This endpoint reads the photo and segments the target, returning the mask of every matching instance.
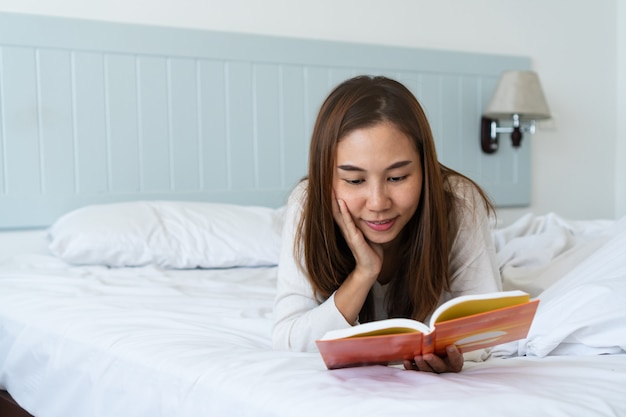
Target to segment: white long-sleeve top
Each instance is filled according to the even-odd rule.
[[[306,197],[306,181],[302,181],[292,192],[286,208],[282,237],[282,246],[278,270],[278,281],[274,312],[273,344],[275,349],[298,351],[317,351],[315,341],[328,331],[352,326],[345,319],[336,306],[334,300],[334,293],[326,299],[317,299],[306,275],[298,265],[301,260],[294,259],[294,248],[296,232]],[[439,304],[461,295],[501,291],[501,281],[495,255],[495,250],[490,231],[488,214],[477,190],[466,179],[454,179],[453,189],[458,198],[465,201],[459,213],[458,229],[450,252],[451,290],[442,295]],[[377,304],[375,311],[387,311],[383,306]],[[377,296],[378,303],[384,303],[384,297]],[[385,288],[375,288],[375,292],[379,292]]]

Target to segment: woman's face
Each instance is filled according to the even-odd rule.
[[[370,242],[382,244],[390,243],[397,237],[416,211],[418,206],[421,192],[423,175],[420,157],[411,139],[389,122],[383,122],[372,127],[355,130],[341,139],[337,145],[333,187],[335,198],[344,200],[356,225]]]

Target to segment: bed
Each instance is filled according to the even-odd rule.
[[[495,347],[486,361],[466,363],[461,373],[433,375],[383,365],[328,371],[318,353],[274,351],[271,345],[272,311],[285,196],[304,172],[307,136],[319,101],[337,81],[356,73],[381,73],[403,79],[426,103],[445,162],[473,176],[487,188],[499,207],[528,204],[528,150],[489,158],[480,154],[477,135],[480,111],[501,69],[528,67],[528,58],[472,54],[273,38],[4,14],[0,16],[0,95],[2,159],[0,205],[0,408],[3,416],[197,416],[201,415],[306,416],[444,414],[450,416],[625,416],[626,356],[626,219],[574,221],[552,214],[523,216],[510,225],[492,230],[505,289],[523,289],[542,301],[527,339]],[[442,115],[458,115],[451,129]]]

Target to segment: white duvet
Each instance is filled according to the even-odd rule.
[[[467,363],[462,373],[433,375],[380,366],[328,371],[317,353],[291,353],[272,351],[270,339],[276,269],[272,267],[196,270],[167,270],[151,266],[112,269],[100,266],[72,267],[39,249],[25,255],[3,240],[0,270],[0,382],[23,407],[38,417],[157,416],[411,416],[433,412],[448,416],[626,416],[626,403],[623,399],[626,385],[626,317],[624,296],[626,276],[626,227],[624,222],[569,223],[555,217],[528,217],[495,234],[505,284],[538,291],[542,302],[528,340],[499,347],[485,363]],[[555,236],[561,234],[563,244],[554,246]]]

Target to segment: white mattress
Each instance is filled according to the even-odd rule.
[[[493,357],[482,363],[467,363],[462,373],[435,375],[379,366],[327,371],[318,353],[286,353],[271,350],[272,307],[276,275],[275,267],[200,270],[164,270],[152,266],[111,269],[99,266],[70,266],[45,252],[44,232],[32,232],[0,235],[0,382],[26,410],[39,417],[134,416],[222,416],[239,415],[262,416],[412,416],[433,411],[446,416],[600,416],[625,415],[626,354],[531,357]],[[19,250],[11,243],[21,239]],[[571,268],[576,269],[579,262],[572,262]]]

